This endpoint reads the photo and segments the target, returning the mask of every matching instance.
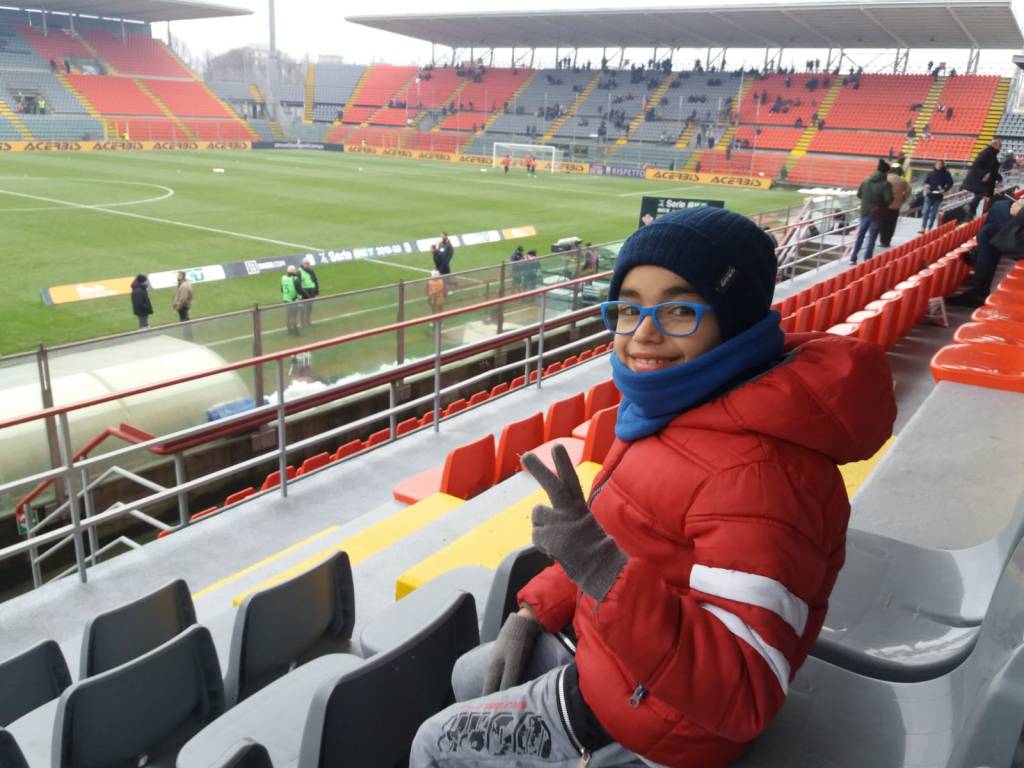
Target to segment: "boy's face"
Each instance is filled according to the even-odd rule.
[[[719,345],[723,341],[715,312],[706,311],[702,316],[698,330],[690,336],[680,337],[664,335],[656,328],[651,317],[645,317],[633,335],[614,335],[614,348],[620,362],[634,372],[652,371],[689,361]],[[683,278],[664,268],[651,265],[636,266],[627,273],[620,290],[619,299],[645,306],[671,301],[686,301],[706,303]]]

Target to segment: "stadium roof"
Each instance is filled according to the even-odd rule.
[[[1024,39],[1009,0],[878,0],[858,2],[831,2],[751,3],[662,8],[488,12],[481,13],[348,16],[347,21],[451,47],[503,48],[518,47],[551,48],[556,47],[797,48],[1021,49]]]
[[[20,6],[30,10],[103,17],[141,22],[160,22],[251,15],[249,10],[206,2],[192,2],[185,0],[33,0],[32,5]]]

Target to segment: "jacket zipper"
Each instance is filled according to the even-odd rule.
[[[559,713],[569,739],[573,746],[580,754],[580,760],[576,768],[586,768],[589,764],[591,759],[591,755],[581,743],[578,738],[570,722],[566,700],[565,687],[565,667],[560,672],[557,684],[557,694],[559,709]]]
[[[636,687],[628,702],[632,708],[638,708],[644,699],[648,695],[648,691],[642,683],[637,683]]]

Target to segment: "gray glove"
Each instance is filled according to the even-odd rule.
[[[587,504],[571,460],[565,448],[558,443],[551,451],[558,474],[553,473],[532,453],[523,454],[522,463],[547,493],[552,506],[537,505],[532,511],[533,543],[537,548],[560,563],[571,580],[585,592],[598,601],[603,600],[628,560],[627,556],[605,532],[593,516]]]
[[[538,621],[514,613],[509,615],[502,627],[494,643],[484,676],[482,692],[484,696],[519,684],[532,653],[535,642],[542,628]]]

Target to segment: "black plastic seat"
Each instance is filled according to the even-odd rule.
[[[10,733],[2,728],[0,728],[0,768],[29,768],[26,760],[14,738]]]
[[[5,727],[29,712],[58,697],[71,683],[70,673],[62,652],[56,642],[47,640],[0,664],[0,727]]]
[[[86,625],[82,641],[80,675],[82,679],[108,671],[137,658],[162,645],[196,623],[196,616],[190,592],[186,582],[180,579],[134,601],[96,616]]]
[[[48,765],[54,768],[95,768],[99,766],[138,765],[158,766],[171,765],[181,745],[224,712],[223,680],[212,639],[206,627],[193,626],[156,649],[114,669],[80,681],[66,689],[54,707],[44,707],[16,723],[13,730],[32,765]]]
[[[301,664],[326,654],[344,653],[352,650],[351,635],[355,620],[355,600],[350,563],[347,553],[338,552],[310,570],[271,588],[249,595],[238,608],[233,629],[225,686],[229,706],[241,701]]]
[[[226,753],[222,759],[212,764],[210,768],[273,768],[269,753],[263,745],[247,738],[242,740]]]

